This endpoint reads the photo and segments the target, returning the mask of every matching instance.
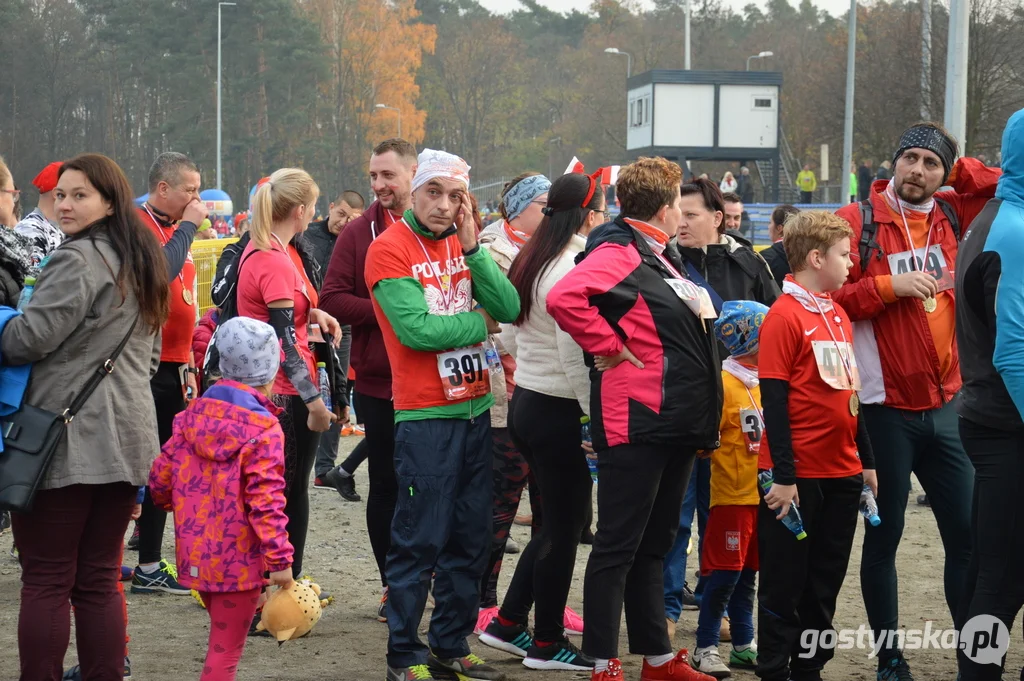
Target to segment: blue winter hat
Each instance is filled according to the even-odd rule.
[[[759,344],[759,329],[770,308],[755,301],[741,300],[739,301],[727,301],[723,304],[721,312],[714,325],[716,336],[733,357],[740,357],[757,351]]]
[[[508,189],[502,198],[502,201],[508,220],[512,220],[519,216],[537,197],[549,191],[551,184],[550,180],[543,175],[532,175],[525,178]]]

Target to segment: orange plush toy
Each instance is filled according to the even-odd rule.
[[[257,631],[267,630],[280,644],[288,640],[293,640],[306,635],[319,620],[322,614],[322,606],[320,598],[320,587],[307,579],[298,581],[289,589],[278,588],[271,594],[263,607],[261,620],[257,627]]]

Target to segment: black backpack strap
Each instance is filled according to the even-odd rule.
[[[866,269],[872,253],[876,253],[878,260],[882,258],[883,252],[876,239],[876,235],[878,226],[873,217],[873,209],[869,200],[864,200],[858,204],[860,209],[862,230],[859,245],[859,252],[861,263],[861,268],[862,274]]]
[[[139,320],[138,314],[126,334],[112,353],[96,370],[89,379],[81,391],[62,415],[65,421],[69,423],[84,405],[87,400],[106,377],[113,372],[116,361],[126,346],[133,334]]]
[[[958,216],[952,204],[942,199],[936,198],[935,201],[938,205],[948,220],[953,231],[956,239],[959,243],[961,236],[961,231]]]

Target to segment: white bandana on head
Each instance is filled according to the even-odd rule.
[[[469,188],[469,174],[470,166],[460,157],[443,151],[428,149],[424,149],[418,156],[418,167],[412,183],[412,191],[416,190],[431,180],[440,178],[457,181],[463,183],[467,192]]]

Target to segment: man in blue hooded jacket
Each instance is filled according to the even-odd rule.
[[[1010,117],[1002,139],[1003,172],[996,193],[963,236],[956,264],[956,331],[959,343],[963,386],[959,408],[961,440],[975,468],[974,509],[972,521],[973,553],[956,624],[967,647],[957,652],[962,681],[978,681],[1003,678],[1000,664],[982,663],[987,653],[996,662],[1009,644],[1009,630],[1024,602],[1024,580],[1019,579],[1024,557],[1024,466],[1024,269],[1021,264],[1024,259],[1024,108]],[[1004,625],[979,619],[970,621],[977,616],[995,617]]]

